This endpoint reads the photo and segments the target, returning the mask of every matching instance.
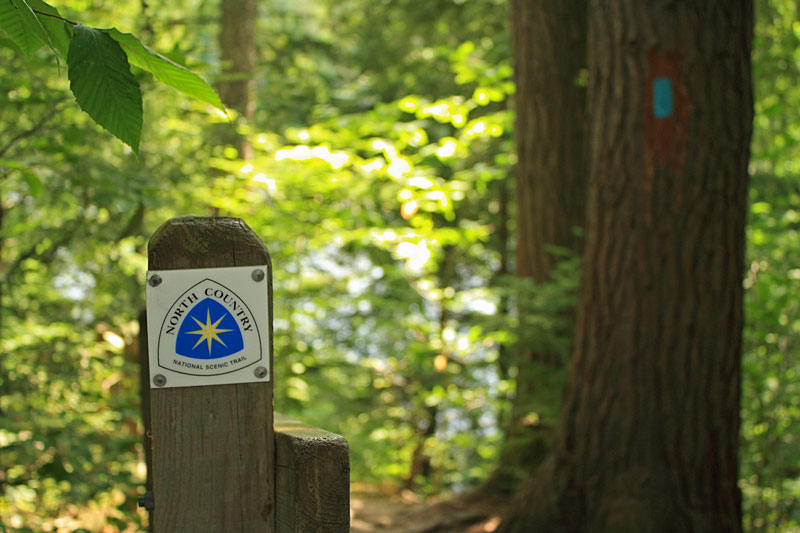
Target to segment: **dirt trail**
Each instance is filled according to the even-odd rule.
[[[500,523],[500,517],[507,506],[506,502],[497,500],[473,499],[469,501],[457,498],[434,503],[415,503],[412,497],[394,496],[390,497],[372,493],[352,493],[351,498],[351,532],[362,533],[380,532],[409,533],[451,532],[456,533],[481,533],[494,531]]]

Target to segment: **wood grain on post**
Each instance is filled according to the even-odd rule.
[[[147,470],[145,487],[146,491],[153,491],[152,466],[152,432],[150,398],[150,377],[146,310],[144,308],[139,314],[138,318],[139,326],[139,357],[140,379],[140,408],[144,432],[142,438],[146,467]],[[151,509],[146,509],[150,518],[150,526],[148,531],[152,531],[152,521],[153,514]]]
[[[349,531],[349,453],[347,441],[340,436],[302,423],[280,414],[275,415],[275,427],[277,451],[276,470],[276,531],[280,533],[299,532],[328,532],[333,533]]]
[[[273,532],[275,528],[275,491],[273,411],[273,385],[272,381],[265,383],[151,389],[153,476],[155,504],[153,529],[156,533],[191,532]],[[268,265],[264,297],[268,299],[270,351],[269,364],[272,369],[272,266],[266,246],[241,219],[222,217],[180,217],[169,220],[156,231],[150,240],[148,250],[149,270],[161,270]]]

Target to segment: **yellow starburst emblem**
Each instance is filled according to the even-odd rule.
[[[212,341],[216,341],[226,347],[226,344],[219,338],[219,334],[231,331],[230,329],[219,329],[218,327],[225,315],[225,314],[212,324],[210,314],[210,309],[207,309],[207,317],[205,325],[193,316],[191,317],[198,325],[201,329],[193,331],[189,331],[186,333],[200,335],[200,336],[192,349],[196,348],[200,344],[205,341],[207,342],[208,354],[211,355],[211,351]]]

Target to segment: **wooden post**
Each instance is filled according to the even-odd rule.
[[[275,418],[275,427],[277,447],[276,474],[276,524],[278,533],[303,532],[320,532],[333,533],[349,531],[349,453],[347,441],[341,436],[310,426],[276,413]]]
[[[144,432],[142,436],[143,447],[147,472],[145,486],[146,494],[141,500],[140,505],[146,509],[148,513],[150,526],[148,531],[152,531],[153,513],[148,501],[153,489],[152,468],[152,431],[150,397],[150,380],[146,310],[143,309],[138,315],[139,329],[140,399],[140,408]]]
[[[273,386],[271,382],[157,389],[150,390],[153,444],[154,528],[155,533],[192,532],[275,532],[275,491],[273,409]],[[270,369],[272,366],[272,270],[269,254],[264,244],[243,221],[233,218],[180,217],[167,221],[150,239],[148,251],[150,270],[163,270],[268,265],[267,280],[264,296],[269,302]]]

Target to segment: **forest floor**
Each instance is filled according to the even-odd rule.
[[[508,502],[496,499],[455,497],[438,501],[423,501],[411,493],[388,496],[372,490],[356,490],[351,493],[351,532],[362,533],[380,532],[411,533],[447,532],[458,533],[481,533],[494,531],[500,523],[502,514],[508,508]]]

